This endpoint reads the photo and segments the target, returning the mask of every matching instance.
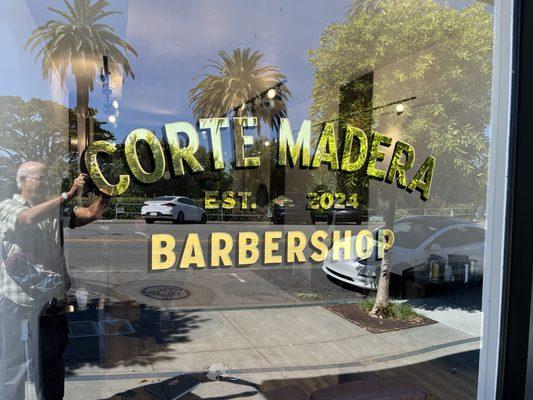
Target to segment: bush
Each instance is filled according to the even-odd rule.
[[[421,318],[422,316],[415,312],[412,306],[405,302],[397,303],[392,301],[389,305],[389,309],[386,314],[386,318],[394,319],[399,320],[415,320]],[[358,303],[361,308],[368,313],[371,311],[375,303],[375,299],[371,299],[367,298]]]

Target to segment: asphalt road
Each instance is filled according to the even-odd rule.
[[[183,242],[189,233],[198,233],[204,253],[208,255],[209,235],[213,232],[226,232],[235,237],[241,231],[263,232],[267,230],[301,230],[309,236],[316,229],[330,231],[334,228],[325,224],[311,225],[277,225],[238,223],[219,223],[175,225],[163,222],[149,225],[141,221],[122,223],[102,221],[82,228],[65,231],[65,252],[74,289],[83,286],[87,288],[93,297],[107,298],[116,301],[130,301],[157,306],[180,307],[241,307],[261,305],[352,301],[366,295],[356,289],[331,281],[321,269],[321,265],[308,262],[295,265],[257,265],[244,267],[206,268],[201,269],[191,268],[184,270],[173,268],[163,272],[148,271],[148,246],[151,235],[157,233],[171,233],[177,240],[177,248],[182,248]],[[188,296],[182,299],[167,301],[151,299],[142,294],[144,288],[158,285],[176,286],[185,290]],[[373,229],[379,225],[345,225],[333,227],[340,230],[349,229],[355,234],[362,229]],[[282,239],[280,249],[284,245]]]

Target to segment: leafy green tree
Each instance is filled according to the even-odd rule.
[[[279,129],[280,119],[287,116],[286,102],[291,94],[286,85],[282,84],[286,78],[277,67],[269,65],[261,67],[260,62],[263,55],[257,51],[251,52],[250,48],[244,49],[235,49],[231,55],[223,51],[217,52],[221,60],[210,60],[210,64],[205,65],[202,69],[212,68],[216,73],[200,75],[203,79],[189,92],[189,100],[196,118],[213,118],[227,116],[229,112],[234,116],[254,116],[268,124],[272,128]],[[273,87],[277,93],[273,99],[267,99],[267,91]]]
[[[2,197],[7,197],[16,191],[15,175],[18,168],[24,161],[39,161],[48,166],[48,181],[54,193],[59,193],[63,180],[73,178],[66,175],[69,162],[75,160],[75,155],[69,152],[69,132],[76,129],[75,116],[75,111],[53,101],[34,98],[26,101],[19,97],[11,96],[0,96],[0,179],[2,183]],[[93,120],[95,136],[99,139],[113,139],[113,135],[104,129],[99,121]]]
[[[61,84],[65,81],[68,68],[70,65],[76,81],[77,104],[76,108],[78,113],[77,121],[78,151],[80,156],[88,142],[88,134],[85,130],[86,124],[84,123],[89,116],[89,92],[94,89],[94,78],[101,71],[104,56],[108,57],[111,74],[121,75],[123,70],[126,75],[135,78],[126,55],[132,53],[137,57],[137,53],[133,47],[115,34],[112,27],[100,22],[103,18],[118,12],[105,10],[111,3],[103,0],[98,0],[91,4],[91,0],[75,0],[71,3],[64,0],[67,10],[63,11],[50,7],[49,10],[65,20],[61,21],[53,19],[34,29],[25,46],[32,51],[39,49],[36,55],[36,59],[42,58],[42,72],[45,79],[51,78],[54,73],[58,74]]]
[[[363,0],[354,2],[344,22],[329,25],[321,37],[320,46],[309,53],[315,72],[311,117],[319,122],[342,119],[345,124],[364,110],[354,101],[352,110],[342,110],[339,89],[373,71],[375,77],[370,81],[373,105],[371,129],[367,129],[367,135],[371,138],[373,129],[385,131],[393,127],[401,134],[401,138],[415,146],[418,159],[431,154],[437,158],[431,196],[443,203],[468,202],[482,203],[486,187],[483,177],[487,167],[488,147],[487,127],[489,122],[491,91],[492,43],[492,15],[484,5],[477,3],[460,10],[429,0]],[[374,315],[385,314],[388,307],[388,296],[390,251],[382,261],[381,276]],[[398,117],[392,107],[376,108],[391,101],[390,93],[400,94],[421,93],[423,98],[412,103],[406,103],[406,110]],[[384,213],[387,225],[393,226],[396,197],[386,190],[388,205]],[[338,178],[347,187],[350,183],[350,177],[339,173]],[[356,179],[351,185],[359,185]]]

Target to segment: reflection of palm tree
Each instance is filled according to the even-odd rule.
[[[80,156],[88,141],[88,136],[86,132],[86,118],[88,118],[89,92],[93,90],[94,77],[101,69],[103,56],[107,54],[112,72],[121,75],[120,66],[124,69],[125,75],[135,77],[126,57],[129,52],[137,55],[134,48],[115,34],[112,27],[97,22],[111,14],[118,13],[104,10],[110,3],[104,0],[98,0],[93,4],[88,0],[73,0],[73,5],[64,0],[68,12],[49,7],[49,10],[64,18],[65,22],[50,20],[33,31],[26,44],[26,48],[30,47],[32,51],[38,47],[42,46],[36,55],[36,59],[42,57],[42,65],[43,77],[46,79],[57,73],[63,86],[66,76],[67,69],[70,64],[76,80],[77,106],[78,113],[77,118],[78,149]]]
[[[193,111],[196,118],[220,117],[226,115],[233,110],[236,116],[246,116],[248,110],[254,116],[267,123],[272,127],[278,129],[281,118],[287,115],[286,101],[290,95],[288,88],[282,84],[286,77],[274,66],[260,66],[259,63],[263,55],[257,51],[251,53],[249,48],[245,49],[235,49],[231,56],[223,50],[218,53],[222,61],[213,61],[202,68],[214,68],[218,74],[203,75],[203,80],[189,92],[190,104],[193,104]],[[270,87],[276,89],[276,97],[265,103],[263,98]]]

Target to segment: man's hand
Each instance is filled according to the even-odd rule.
[[[82,192],[86,184],[86,182],[88,178],[87,174],[82,173],[75,178],[73,183],[68,193],[67,193],[69,197],[70,198],[74,197],[79,191]]]
[[[103,218],[103,214],[106,210],[109,204],[109,198],[105,197],[102,197],[99,199],[90,206],[93,210],[92,209],[93,217],[96,219],[101,219]]]
[[[101,197],[87,207],[75,207],[70,226],[71,228],[83,226],[95,220],[102,218],[105,211],[109,203],[109,197]]]

